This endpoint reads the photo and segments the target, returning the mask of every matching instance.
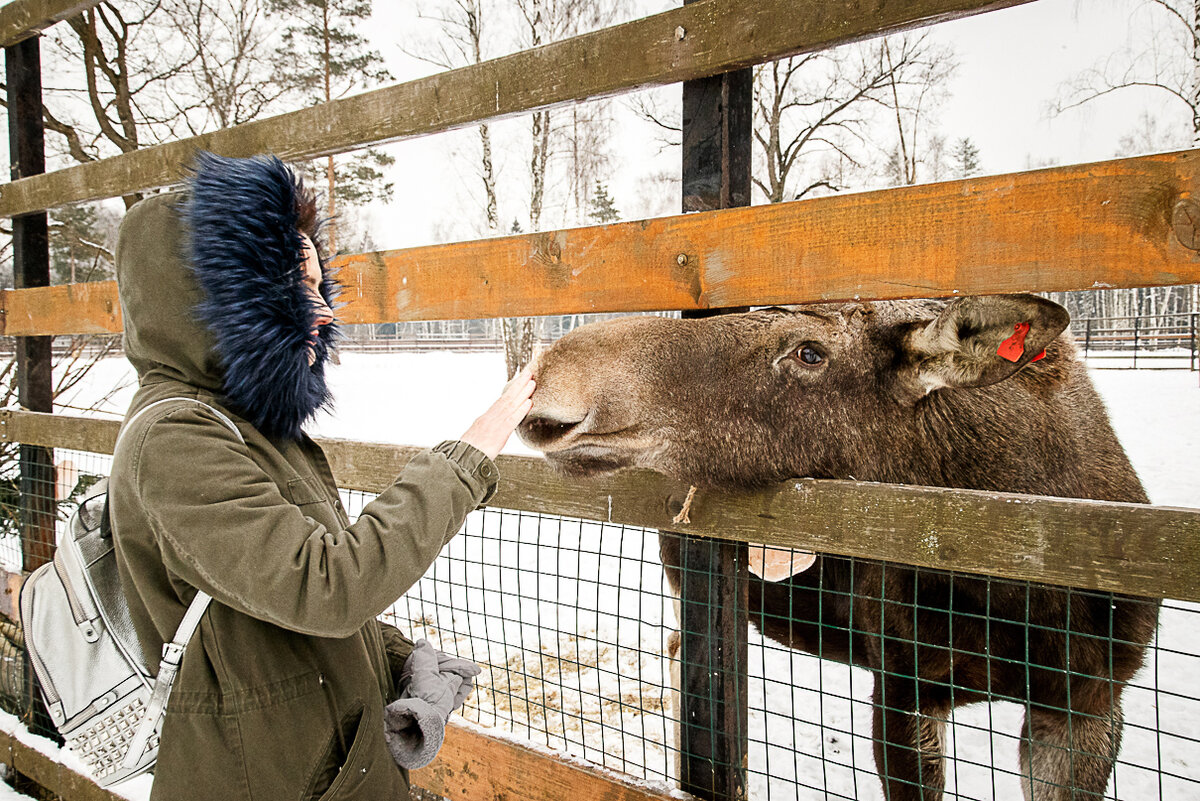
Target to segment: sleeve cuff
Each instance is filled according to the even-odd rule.
[[[483,491],[482,497],[476,502],[480,505],[486,504],[496,493],[499,476],[499,471],[493,460],[473,446],[461,441],[448,441],[440,443],[431,450],[435,453],[440,453],[459,466]]]
[[[389,750],[398,766],[409,770],[423,768],[434,760],[443,742],[446,720],[428,703],[418,698],[407,698],[391,702],[384,710],[385,739]]]

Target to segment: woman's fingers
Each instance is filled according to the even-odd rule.
[[[500,396],[487,411],[476,420],[463,436],[462,440],[482,451],[490,458],[495,458],[515,429],[528,413],[532,406],[531,397],[537,385],[532,378],[532,365],[518,373],[505,387]]]

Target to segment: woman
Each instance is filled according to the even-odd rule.
[[[110,508],[121,576],[141,645],[153,658],[173,634],[197,589],[214,598],[184,656],[167,708],[152,799],[406,799],[408,775],[394,763],[384,739],[383,707],[399,697],[397,682],[413,645],[375,618],[417,581],[471,511],[493,494],[498,473],[492,460],[528,409],[533,382],[523,373],[463,436],[419,454],[351,526],[322,450],[302,432],[304,424],[330,401],[323,368],[335,336],[332,309],[335,284],[319,263],[315,199],[277,158],[226,159],[204,154],[185,194],[152,196],[131,208],[119,232],[117,266],[127,354],[140,380],[112,466]]]

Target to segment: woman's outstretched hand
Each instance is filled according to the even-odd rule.
[[[467,429],[461,440],[483,452],[490,458],[494,459],[506,443],[518,424],[526,417],[532,405],[531,397],[536,386],[532,376],[532,366],[527,366],[507,384],[498,400]]]

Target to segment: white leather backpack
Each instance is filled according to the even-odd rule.
[[[98,783],[105,787],[151,769],[156,762],[160,731],[169,695],[185,649],[211,599],[204,592],[197,592],[171,642],[165,644],[156,679],[152,677],[137,637],[120,583],[108,517],[106,479],[89,489],[71,516],[51,562],[38,568],[25,581],[20,594],[20,612],[25,644],[50,716],[68,746],[83,760]],[[213,411],[242,439],[233,422],[207,404],[187,397],[159,401],[144,408],[122,428],[123,433],[142,412],[166,403],[195,402]]]

